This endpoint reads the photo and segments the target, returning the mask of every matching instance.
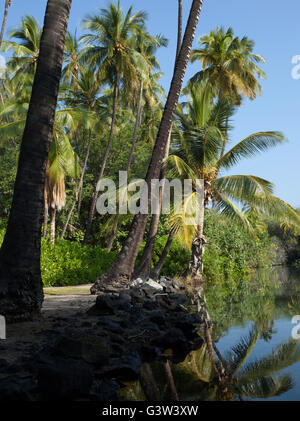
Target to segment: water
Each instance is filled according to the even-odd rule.
[[[275,291],[272,304],[263,323],[270,328],[270,335],[267,337],[261,336],[256,343],[252,351],[247,360],[246,364],[252,363],[256,360],[258,360],[270,355],[272,351],[285,342],[290,340],[292,335],[292,331],[298,324],[300,329],[300,323],[292,324],[292,317],[300,314],[300,273],[286,268],[278,268],[270,272],[265,272],[270,279],[274,278],[279,280],[279,288]],[[223,354],[234,345],[239,342],[242,337],[246,336],[254,325],[254,321],[246,317],[238,323],[232,323],[227,330],[217,342],[218,349]],[[255,400],[286,401],[300,401],[300,360],[286,368],[278,371],[277,375],[289,374],[293,380],[294,386],[289,390],[275,397],[264,399],[255,398]]]
[[[292,317],[300,314],[300,272],[296,272],[287,268],[278,268],[266,271],[258,271],[254,276],[252,281],[244,284],[239,291],[235,291],[229,294],[226,288],[219,286],[210,289],[206,294],[209,312],[214,325],[212,335],[218,350],[224,360],[231,364],[227,368],[227,374],[232,374],[226,378],[226,385],[221,388],[214,375],[214,369],[205,344],[199,351],[194,351],[180,364],[171,366],[174,380],[180,400],[185,401],[218,400],[255,400],[300,401],[300,340],[292,340],[292,330],[297,324],[300,332],[300,315],[298,324],[292,323]],[[161,401],[170,399],[170,394],[162,364],[159,362],[152,365],[153,375],[161,394]],[[137,383],[130,384],[123,390],[121,398],[128,400],[147,400],[138,381]],[[239,359],[231,348],[240,343],[240,354],[242,362],[234,372],[233,363]],[[281,354],[275,351],[281,346]],[[251,341],[248,337],[252,331]]]

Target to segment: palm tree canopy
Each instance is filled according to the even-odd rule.
[[[240,103],[241,96],[254,100],[261,91],[261,86],[256,78],[265,78],[265,74],[257,64],[265,62],[264,58],[257,54],[253,53],[254,43],[245,36],[243,38],[235,37],[231,27],[226,32],[223,27],[218,27],[215,31],[211,31],[209,35],[202,36],[199,41],[200,48],[193,50],[191,54],[191,62],[201,61],[202,70],[196,73],[192,79],[193,81],[206,80],[223,96],[230,97],[238,104]]]
[[[175,120],[175,128],[173,132],[170,156],[164,161],[169,168],[171,176],[193,179],[195,184],[197,179],[203,179],[205,192],[205,206],[211,202],[216,209],[230,218],[242,222],[247,229],[252,229],[247,216],[252,212],[265,217],[290,224],[299,228],[300,224],[299,214],[290,206],[273,195],[274,187],[272,183],[259,177],[251,175],[226,175],[220,176],[220,172],[230,169],[243,158],[252,157],[286,141],[285,137],[280,133],[271,131],[255,133],[242,140],[227,151],[224,147],[228,141],[228,126],[227,122],[232,116],[235,109],[230,102],[223,98],[219,98],[217,102],[212,101],[212,94],[210,84],[202,82],[200,86],[196,84],[190,85],[188,101],[182,104],[178,108]],[[172,223],[184,225],[184,214],[176,216]]]
[[[100,77],[100,79],[114,85],[117,79],[121,79],[124,85],[127,83],[132,84],[137,82],[139,74],[147,68],[147,63],[144,57],[133,46],[133,37],[144,30],[146,13],[142,11],[133,14],[131,6],[125,15],[123,11],[120,7],[119,1],[117,7],[111,2],[107,9],[99,9],[99,13],[92,15],[88,15],[84,20],[84,27],[91,32],[81,38],[81,42],[85,44],[83,56],[83,60],[97,67]]]
[[[1,48],[4,51],[12,51],[14,55],[8,62],[8,66],[13,72],[20,73],[35,73],[39,53],[41,36],[42,34],[42,28],[34,17],[29,15],[22,18],[20,26],[9,33],[9,38],[18,40],[16,41],[4,41]]]

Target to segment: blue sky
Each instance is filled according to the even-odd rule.
[[[300,207],[299,183],[300,179],[300,106],[299,108],[300,80],[294,80],[291,75],[293,66],[292,57],[300,54],[300,4],[299,0],[290,0],[284,3],[280,0],[253,0],[248,2],[239,0],[205,0],[197,31],[195,46],[199,37],[220,25],[233,27],[235,34],[241,36],[246,35],[255,41],[255,52],[264,56],[267,61],[263,68],[267,74],[267,80],[262,81],[263,95],[255,101],[246,101],[235,116],[234,123],[235,128],[232,134],[232,143],[237,142],[253,132],[272,130],[282,131],[289,140],[287,144],[249,160],[245,160],[235,167],[233,173],[258,175],[275,183],[277,195],[294,206]],[[168,49],[161,50],[157,55],[165,76],[162,81],[164,88],[168,90],[172,74],[176,46],[177,28],[177,0],[120,0],[122,8],[126,9],[131,5],[137,10],[145,10],[148,14],[148,31],[155,35],[161,33],[170,40]],[[7,30],[17,25],[24,14],[33,14],[42,24],[47,0],[14,0],[9,12]],[[76,27],[81,30],[81,20],[87,13],[91,13],[108,4],[108,0],[73,0],[69,27],[72,32]],[[199,68],[194,64],[188,67],[186,78],[191,77]],[[191,4],[191,0],[183,0],[185,21]],[[0,12],[2,16],[4,1],[1,1]]]

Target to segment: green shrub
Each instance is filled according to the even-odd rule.
[[[54,245],[50,244],[48,240],[42,239],[41,258],[41,269],[44,286],[60,286],[84,284],[94,282],[103,273],[109,268],[116,256],[116,252],[109,252],[99,247],[94,248],[90,246],[83,247],[79,242],[71,242],[67,240],[57,240]]]

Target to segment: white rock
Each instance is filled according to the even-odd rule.
[[[135,287],[140,285],[144,283],[144,281],[140,278],[138,278],[133,280],[129,283],[130,288],[131,287]]]
[[[150,279],[144,283],[150,286],[155,289],[159,290],[163,290],[163,286],[151,279]]]

